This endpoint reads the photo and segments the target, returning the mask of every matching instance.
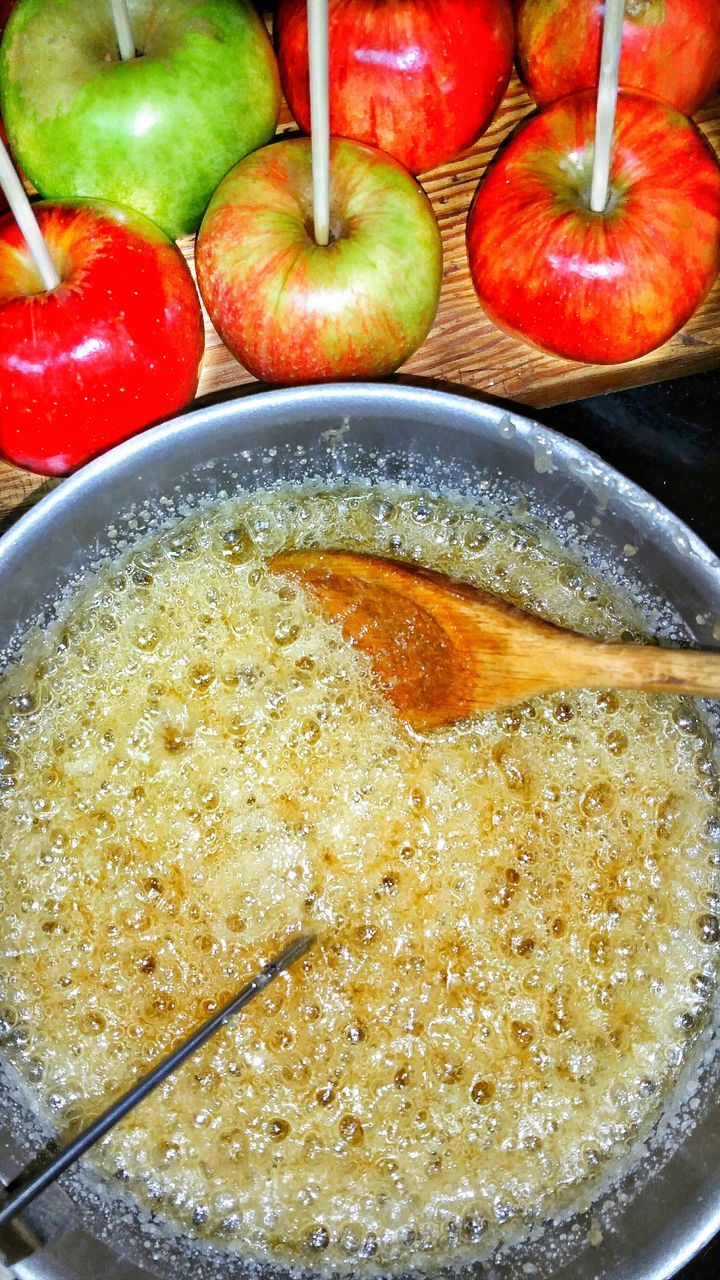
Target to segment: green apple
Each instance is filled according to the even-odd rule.
[[[264,25],[249,0],[129,0],[129,15],[138,56],[125,62],[120,59],[109,0],[20,0],[9,22],[0,49],[0,108],[15,155],[36,188],[46,197],[100,197],[128,205],[147,215],[173,237],[196,230],[214,188],[233,164],[274,136],[279,108],[279,83],[274,53]]]

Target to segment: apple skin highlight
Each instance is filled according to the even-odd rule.
[[[389,152],[413,173],[422,173],[454,157],[477,139],[490,123],[509,83],[514,50],[514,26],[509,0],[358,0],[329,0],[330,127],[332,134],[355,139]],[[275,29],[281,80],[291,112],[304,133],[310,130],[308,43],[306,0],[279,0]]]
[[[400,164],[380,151],[344,139],[331,140],[331,244],[319,247],[312,236],[310,140],[292,137],[247,156],[220,184],[205,215],[196,246],[197,279],[206,307],[222,339],[247,370],[264,382],[293,383],[317,379],[374,377],[392,372],[422,344],[436,315],[442,274],[442,249],[437,222],[427,197]]]
[[[134,212],[105,204],[77,202],[35,205],[40,227],[60,274],[62,285],[45,293],[20,232],[11,214],[0,219],[0,455],[15,464],[48,475],[63,475],[106,448],[186,406],[196,392],[204,344],[204,329],[199,301],[190,272],[180,252],[153,223]]]
[[[669,106],[640,94],[619,94],[608,209],[593,214],[588,205],[595,123],[595,93],[586,93],[563,99],[523,123],[491,165],[480,185],[468,218],[467,247],[473,283],[484,310],[499,327],[546,351],[585,363],[620,363],[639,358],[668,340],[690,317],[712,286],[720,266],[720,169],[716,157],[694,124]]]

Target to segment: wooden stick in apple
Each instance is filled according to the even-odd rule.
[[[37,221],[34,211],[3,142],[0,137],[0,183],[10,209],[19,227],[43,284],[45,290],[50,291],[58,287],[61,281]]]
[[[110,0],[111,10],[116,36],[119,53],[122,60],[127,61],[134,59],[137,55],[136,47],[131,25],[127,0]]]
[[[310,96],[314,239],[319,246],[328,246],[330,235],[329,83],[328,30],[328,0],[307,0],[308,12],[308,37]]]
[[[619,77],[619,69],[625,8],[625,0],[606,0],[605,7],[601,59],[598,88],[593,166],[590,201],[591,210],[596,213],[604,213],[608,200]]]

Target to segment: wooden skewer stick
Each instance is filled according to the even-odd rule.
[[[34,211],[6,148],[0,138],[0,183],[8,204],[24,238],[44,287],[48,291],[55,289],[61,284],[61,280],[41,231]]]
[[[134,59],[137,55],[135,43],[130,20],[127,0],[110,0],[111,9],[119,53],[122,60],[126,61]]]
[[[329,81],[328,32],[328,0],[307,0],[310,90],[312,169],[314,238],[318,245],[325,246],[329,243],[330,235]]]
[[[604,213],[608,202],[609,187],[619,76],[619,69],[625,8],[625,0],[605,0],[605,11],[597,103],[595,140],[590,205],[592,212]]]

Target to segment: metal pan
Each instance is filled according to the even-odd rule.
[[[720,616],[720,561],[671,513],[584,448],[528,420],[473,400],[432,391],[380,385],[329,385],[257,394],[198,410],[125,443],[81,470],[19,520],[0,542],[0,649],[8,653],[27,627],[115,546],[132,516],[141,530],[166,522],[178,507],[240,488],[256,488],[320,477],[340,484],[345,477],[360,476],[482,496],[538,516],[606,578],[624,585],[639,601],[653,627],[672,631],[679,639],[718,648],[712,629]],[[640,1166],[586,1212],[550,1227],[541,1241],[469,1271],[484,1280],[602,1280],[667,1280],[720,1228],[720,1056],[710,1030],[687,1066],[677,1097],[668,1103],[668,1118],[641,1151]],[[15,1268],[23,1280],[139,1280],[148,1274],[171,1279],[283,1274],[169,1232],[85,1169],[45,1195],[29,1217],[40,1246]],[[0,1079],[0,1176],[7,1182],[52,1133],[9,1067]]]

